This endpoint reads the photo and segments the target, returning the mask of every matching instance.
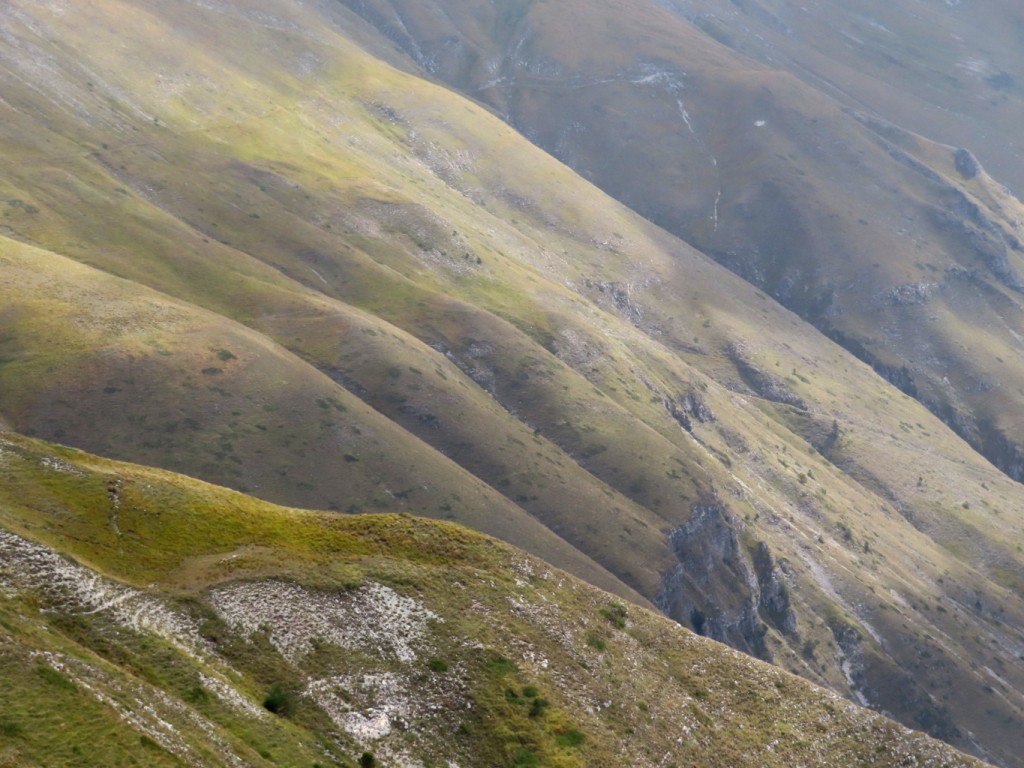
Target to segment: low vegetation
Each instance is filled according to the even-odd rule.
[[[652,611],[622,603],[524,553],[457,526],[393,514],[350,517],[280,508],[168,473],[113,462],[6,434],[0,440],[0,477],[7,488],[17,479],[18,493],[0,503],[0,731],[5,766],[148,766],[545,766],[571,768],[646,764],[727,766],[981,764],[777,669],[695,635]],[[119,531],[107,519],[109,482],[137,489],[120,507]],[[608,638],[600,650],[584,641],[594,632]],[[211,541],[204,522],[213,519],[221,535]],[[287,604],[266,598],[287,593]]]

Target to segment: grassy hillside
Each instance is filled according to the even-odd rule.
[[[339,512],[399,508],[440,517],[456,517],[506,539],[513,540],[635,600],[639,596],[495,491],[372,409],[317,370],[264,337],[226,319],[49,253],[11,243],[0,257],[4,278],[0,291],[6,315],[0,376],[7,412],[15,424],[30,423],[36,431],[60,438],[70,436],[104,454],[150,461],[275,498],[289,487],[289,498],[316,501]]]
[[[5,433],[0,438],[0,670],[0,749],[5,765],[397,766],[830,765],[982,765],[786,673],[692,634],[653,612],[623,603],[518,550],[457,526],[396,515],[341,516],[282,508],[158,470],[117,463]]]
[[[143,3],[106,1],[71,7],[11,3],[0,58],[13,76],[3,93],[0,210],[0,415],[12,430],[186,473],[281,503],[350,512],[408,511],[463,523],[505,539],[639,604],[655,605],[681,622],[1006,765],[1023,753],[1020,651],[1024,625],[1021,490],[920,405],[768,296],[598,191],[476,104],[381,61],[402,55],[340,8],[301,2]],[[713,46],[707,52],[724,67],[732,56]]]
[[[922,403],[1015,480],[1024,479],[1022,404],[1024,371],[1015,364],[1022,328],[1020,204],[986,173],[976,154],[1019,192],[1024,174],[1015,142],[1022,111],[1019,44],[1020,10],[1007,3],[990,3],[976,13],[961,4],[873,3],[804,5],[790,2],[751,2],[723,8],[717,3],[523,3],[496,11],[488,3],[378,1],[348,5],[398,44],[423,71],[492,106],[524,134],[620,200],[730,268],[812,323]]]

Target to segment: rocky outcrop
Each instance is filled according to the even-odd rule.
[[[999,282],[1015,291],[1024,291],[1024,283],[1009,260],[1009,252],[1021,250],[1021,245],[1015,236],[1006,232],[995,222],[981,211],[980,207],[957,189],[950,189],[949,206],[933,207],[930,212],[934,223],[940,232],[953,239],[956,248],[978,258]]]
[[[989,421],[977,425],[981,452],[1003,472],[1013,479],[1019,482],[1024,482],[1024,448],[1012,439],[1001,429]]]
[[[757,544],[751,556],[741,544],[738,534],[740,523],[717,498],[708,498],[695,506],[691,520],[670,532],[670,545],[679,562],[678,566],[664,576],[662,589],[655,603],[668,615],[702,635],[710,637],[756,657],[771,661],[773,655],[765,640],[770,626],[784,634],[796,634],[796,617],[791,607],[786,579],[764,541]]]
[[[925,304],[940,288],[939,284],[931,282],[921,282],[895,286],[887,294],[888,301],[895,306],[913,306]]]
[[[1018,239],[994,221],[958,186],[952,183],[925,163],[902,149],[893,142],[904,143],[911,135],[897,127],[855,111],[852,115],[875,132],[880,143],[894,159],[911,169],[936,187],[941,195],[942,203],[929,211],[933,223],[940,232],[952,239],[953,252],[963,252],[972,254],[981,260],[994,277],[1007,287],[1017,291],[1024,291],[1024,284],[1007,257],[1010,251],[1020,251],[1022,247]],[[960,148],[954,152],[954,164],[957,171],[965,180],[974,179],[983,172],[981,165],[969,150]]]
[[[954,154],[954,161],[957,172],[966,180],[971,180],[978,176],[982,170],[980,163],[970,151],[964,148],[958,148]]]
[[[794,635],[797,630],[797,619],[790,602],[789,588],[785,575],[776,562],[766,542],[759,542],[753,555],[753,564],[759,592],[757,607],[759,615],[780,632],[786,635]]]
[[[588,279],[584,283],[587,288],[596,291],[598,301],[607,305],[610,309],[624,318],[635,326],[639,326],[644,317],[644,310],[632,297],[629,286],[624,286],[618,283],[606,281],[595,281]]]
[[[716,421],[715,415],[698,394],[691,392],[683,396],[667,397],[663,398],[663,404],[666,410],[681,427],[688,432],[693,432],[693,419],[702,424]]]
[[[807,410],[807,405],[803,400],[789,389],[781,379],[761,369],[746,358],[738,344],[732,344],[728,350],[728,354],[744,383],[748,386],[759,396],[767,400],[793,406],[801,410]]]

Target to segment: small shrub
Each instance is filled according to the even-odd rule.
[[[285,717],[289,717],[294,714],[295,706],[295,700],[293,695],[278,684],[274,684],[269,690],[264,700],[263,705],[265,709],[274,714]]]
[[[556,741],[559,746],[567,748],[574,748],[580,746],[585,740],[585,734],[577,730],[571,730],[556,736]]]
[[[487,659],[486,665],[490,671],[502,675],[516,672],[518,669],[516,663],[502,656],[496,655]]]
[[[206,704],[210,699],[209,693],[205,687],[197,683],[188,689],[184,694],[183,699],[187,702],[194,705]]]
[[[545,698],[534,698],[530,707],[529,716],[532,718],[540,718],[551,704]]]
[[[605,641],[595,632],[588,632],[586,639],[587,645],[599,651],[604,651],[606,647]]]
[[[519,749],[514,759],[513,765],[517,767],[528,768],[532,768],[535,766],[540,766],[540,761],[538,756],[534,751],[529,748],[524,746]]]
[[[841,522],[836,525],[845,541],[850,542],[853,540],[853,534],[852,530],[849,526]]]
[[[0,719],[0,736],[11,738],[17,737],[23,735],[23,730],[20,725],[9,720]]]
[[[624,629],[626,625],[626,619],[628,615],[627,609],[622,603],[616,602],[610,602],[605,608],[601,609],[601,615],[605,617],[614,626],[620,629]]]
[[[359,762],[360,768],[374,768],[378,765],[375,756],[370,752],[364,752],[360,758]]]
[[[538,689],[534,686],[530,685],[523,688],[523,696],[529,698],[536,698],[540,695]]]
[[[438,658],[433,658],[428,661],[428,666],[431,671],[439,673],[445,672],[449,669],[449,665],[445,660]]]

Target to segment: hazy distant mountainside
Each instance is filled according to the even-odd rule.
[[[519,550],[450,524],[389,515],[345,516],[285,509],[169,473],[104,460],[7,434],[0,436],[0,754],[4,766],[489,766],[601,767],[631,765],[773,766],[928,765],[969,768],[983,764],[766,664],[694,635],[651,611],[623,603]]]
[[[1020,241],[1024,207],[986,174],[983,165],[998,168],[998,180],[1024,192],[1024,163],[1017,142],[1024,115],[1024,9],[1010,2],[739,2],[726,4],[696,0],[502,3],[392,0],[346,3],[402,47],[423,70],[492,106],[520,131],[609,193],[730,268],[812,323],[924,404],[1015,480],[1024,480],[1024,380],[1020,369],[1003,361],[1019,355],[1024,328],[1024,249]]]
[[[1024,492],[920,404],[761,290],[598,190],[479,105],[413,73],[416,64],[341,4],[300,0],[24,2],[0,6],[0,422],[12,430],[223,484],[273,502],[345,512],[403,511],[457,521],[499,537],[631,601],[658,607],[681,622],[1002,765],[1022,765],[1024,698]],[[933,312],[937,320],[918,329],[967,348],[942,363],[951,396],[997,405],[1024,369],[1008,338],[1019,320],[1007,262],[943,266],[940,287],[884,283],[905,266],[885,229],[783,207],[799,170],[815,179],[814,211],[854,204],[831,179],[846,166],[811,163],[791,137],[793,157],[760,198],[783,209],[756,209],[705,232],[774,251],[782,286],[790,257],[825,280],[866,280],[861,294],[842,297],[845,344],[899,313]],[[753,137],[769,137],[782,104],[745,95],[760,78],[778,82],[828,139],[872,148],[856,199],[879,215],[913,204],[950,212],[945,194],[977,207],[964,242],[1003,233],[1013,201],[984,176],[958,181],[954,153],[895,131],[887,139],[791,77],[744,60],[664,11],[630,20],[658,40],[679,28],[712,65],[703,81],[732,88],[716,109],[741,111]],[[979,354],[1000,355],[1000,389],[956,390]],[[820,263],[795,240],[774,244],[761,225],[846,244]],[[745,144],[724,129],[714,132],[739,165],[770,167],[768,144]],[[655,107],[671,89],[651,70],[621,89]],[[626,53],[594,44],[574,49],[600,77]],[[577,36],[616,28],[607,6],[577,14]],[[697,162],[662,194],[705,194]],[[532,23],[507,5],[508,18],[479,17],[481,29]],[[645,131],[640,103],[616,101],[603,100]],[[879,267],[859,269],[855,247],[872,250]],[[975,334],[986,314],[1003,313],[1006,324]],[[641,168],[625,154],[607,155],[623,173]],[[968,260],[951,245],[926,258]],[[584,124],[615,132],[608,115]],[[758,189],[736,170],[735,189]],[[717,216],[740,203],[724,194]],[[553,14],[557,3],[521,7]],[[913,348],[909,329],[892,336]]]
[[[662,4],[727,46],[772,67],[783,68],[849,107],[865,108],[915,132],[948,145],[970,148],[985,166],[997,169],[999,179],[1019,196],[1024,190],[1024,161],[1017,147],[1018,127],[1024,117],[1024,49],[1019,45],[1024,25],[1024,8],[1008,0],[928,2],[909,0],[895,3],[864,0],[854,3],[739,2],[729,6],[700,0],[669,0]]]

